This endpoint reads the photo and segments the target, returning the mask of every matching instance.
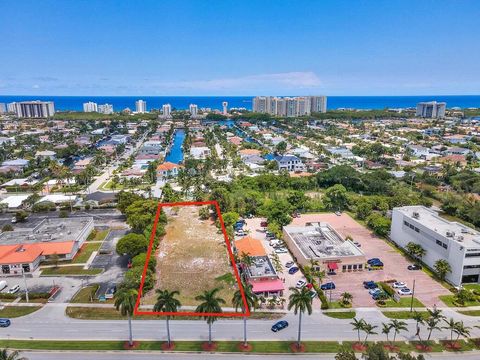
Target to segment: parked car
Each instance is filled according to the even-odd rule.
[[[0,291],[6,288],[8,285],[6,281],[2,280],[1,282],[0,280]]]
[[[105,295],[105,299],[111,299],[113,298],[115,293],[116,293],[116,285],[112,285],[106,290]]]
[[[371,268],[372,267],[382,267],[384,266],[383,262],[379,261],[377,262],[373,262],[369,264]]]
[[[392,288],[398,288],[398,289],[407,287],[407,284],[404,282],[394,282],[392,286],[394,287]]]
[[[335,214],[335,215],[340,216],[341,216],[342,213],[340,211],[336,211]]]
[[[336,288],[334,282],[327,282],[329,283],[322,284],[320,288],[322,289],[320,290],[332,290]]]
[[[318,294],[317,293],[315,290],[311,290],[309,293],[312,299],[316,297],[317,297]]]
[[[241,230],[237,231],[235,233],[236,236],[246,236],[247,234],[245,231]]]
[[[296,288],[303,288],[307,284],[306,280],[301,279],[299,280],[298,280],[296,284]]]
[[[412,291],[408,288],[405,287],[405,288],[398,289],[397,292],[400,295],[412,295]]]
[[[282,320],[277,322],[271,327],[271,329],[273,332],[277,332],[285,328],[289,325],[287,321]]]
[[[294,266],[295,267],[291,267],[288,272],[288,273],[292,275],[299,271],[299,268]]]
[[[10,319],[4,318],[0,318],[0,327],[7,327],[11,325],[11,323]]]
[[[20,289],[20,287],[17,283],[17,285],[12,286],[8,291],[9,294],[13,294],[17,293]]]
[[[381,289],[377,287],[378,288],[374,288],[369,290],[369,294],[372,295],[382,292],[382,290]]]
[[[378,258],[370,258],[372,259],[368,259],[367,262],[367,263],[371,265],[373,263],[380,262],[382,261]]]
[[[260,226],[266,228],[268,226],[268,222],[264,221],[263,220],[260,224]]]
[[[371,289],[378,288],[378,285],[373,281],[364,281],[363,284],[364,288],[367,289]]]
[[[275,253],[279,254],[284,253],[288,253],[288,250],[286,248],[282,247],[278,248],[275,249]]]
[[[270,240],[269,245],[270,246],[275,247],[273,246],[280,245],[283,243],[280,240],[276,239],[272,240]]]
[[[354,245],[358,247],[361,247],[361,244],[358,242],[354,242]]]
[[[380,300],[387,299],[388,297],[388,295],[384,292],[382,291],[372,295],[372,299],[375,300]]]
[[[414,265],[410,265],[406,268],[409,270],[413,270],[411,271],[417,270],[421,270],[422,268],[422,266],[417,264],[412,264]]]
[[[295,263],[292,261],[288,261],[285,265],[286,268],[292,268],[290,267],[294,266]]]

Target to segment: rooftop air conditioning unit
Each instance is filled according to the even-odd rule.
[[[420,215],[418,212],[413,212],[413,218],[418,219],[419,219]]]
[[[452,237],[456,234],[455,233],[451,231],[447,231],[446,234],[447,237]]]
[[[455,239],[457,239],[457,241],[461,242],[465,239],[464,238],[463,236],[459,236]]]
[[[468,229],[464,228],[461,228],[461,233],[467,234],[468,233]]]

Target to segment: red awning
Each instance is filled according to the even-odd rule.
[[[330,270],[337,270],[338,268],[338,267],[337,263],[333,262],[329,262],[328,264],[327,262],[327,268]]]
[[[284,285],[282,281],[278,279],[275,280],[268,280],[255,282],[253,281],[251,282],[252,288],[253,286],[252,291],[255,293],[264,292],[268,292],[283,291],[284,289]]]

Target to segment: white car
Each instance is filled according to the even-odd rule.
[[[288,253],[288,250],[285,248],[276,248],[275,251],[275,253],[279,254],[284,253]]]
[[[17,285],[12,286],[8,291],[9,294],[13,294],[17,293],[20,289],[20,287],[17,283]]]
[[[238,231],[234,234],[237,236],[245,236],[247,235],[245,231],[241,230],[243,231]]]
[[[296,264],[292,261],[290,261],[286,263],[285,266],[286,268],[290,268]]]
[[[304,287],[307,283],[305,280],[301,279],[296,283],[296,288],[300,288],[299,289]]]
[[[393,284],[393,288],[398,288],[396,289],[405,288],[407,287],[407,284],[404,282],[394,282]]]
[[[397,291],[397,293],[400,295],[412,295],[412,291],[408,288],[402,288]]]
[[[374,289],[370,289],[369,292],[370,295],[374,295],[374,294],[382,292],[382,290],[378,288],[372,288]]]

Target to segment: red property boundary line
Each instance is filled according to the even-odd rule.
[[[188,316],[211,317],[239,317],[250,316],[251,312],[248,308],[244,290],[242,284],[236,263],[231,249],[230,244],[221,212],[217,201],[211,201],[187,202],[162,203],[158,203],[156,214],[148,248],[140,285],[136,302],[134,309],[134,315],[150,315],[173,316]],[[227,246],[227,250],[237,283],[239,287],[244,306],[245,312],[200,313],[198,312],[167,312],[145,311],[140,311],[139,308],[143,289],[149,262],[151,255],[158,222],[162,207],[189,206],[197,206],[201,205],[214,205],[219,219],[223,235]]]

